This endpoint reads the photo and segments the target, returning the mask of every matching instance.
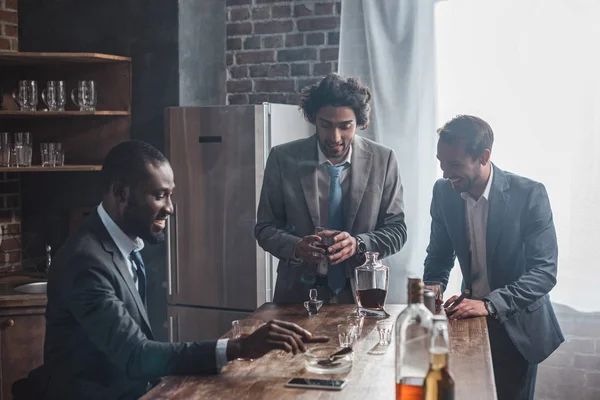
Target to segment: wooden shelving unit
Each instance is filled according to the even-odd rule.
[[[74,117],[107,116],[129,116],[132,114],[128,111],[97,111],[93,112],[71,111],[53,112],[55,111],[29,111],[7,110],[0,110],[0,118],[30,118],[28,117],[37,118],[62,117]]]
[[[2,111],[0,109],[0,132],[30,132],[33,145],[33,164],[40,166],[39,142],[62,142],[65,154],[66,171],[92,171],[103,162],[104,157],[113,146],[130,138],[131,122],[131,59],[127,57],[95,53],[36,53],[30,52],[0,53],[0,85],[4,90]],[[41,111],[45,106],[40,96],[38,102],[38,111],[20,111],[10,93],[17,87],[19,80],[37,80],[39,95],[46,86],[46,82],[52,80],[65,80],[67,103],[64,112]],[[97,104],[95,112],[81,112],[71,100],[71,92],[80,80],[95,80],[97,89]],[[14,168],[11,172],[33,171],[32,169]],[[40,167],[39,171],[51,171],[56,169]]]
[[[100,171],[102,167],[101,165],[67,165],[51,167],[43,167],[39,165],[34,165],[30,167],[0,167],[0,172],[17,172],[21,173],[32,172],[65,172]]]

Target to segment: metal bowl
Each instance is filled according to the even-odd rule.
[[[45,294],[47,289],[47,282],[32,282],[34,283],[30,283],[18,286],[13,289],[16,292],[28,294]]]

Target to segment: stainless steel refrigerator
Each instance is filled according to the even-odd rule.
[[[276,278],[276,259],[261,249],[254,238],[254,227],[265,164],[271,147],[289,141],[310,136],[315,128],[305,121],[297,106],[264,103],[260,105],[244,105],[166,108],[165,113],[166,153],[174,170],[176,187],[173,196],[175,213],[169,220],[167,231],[167,252],[168,332],[170,341],[185,341],[217,338],[229,330],[233,320],[245,317],[263,303],[271,300]]]

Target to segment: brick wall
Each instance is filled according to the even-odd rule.
[[[341,1],[333,0],[227,0],[227,50],[226,55],[228,68],[227,87],[227,104],[256,104],[264,102],[298,104],[300,89],[317,81],[329,73],[337,71]]]
[[[600,399],[600,313],[585,313],[579,312],[563,305],[553,304],[556,314],[565,337],[565,342],[546,360],[539,366],[535,400],[562,400],[567,399],[576,400],[595,400]]]
[[[21,269],[21,245],[20,200],[20,180],[18,174],[0,173],[0,275],[6,273],[15,271]],[[0,51],[18,51],[17,14],[17,0],[0,0]]]
[[[18,51],[17,14],[17,0],[0,0],[0,51]]]
[[[20,201],[20,180],[18,174],[8,173],[0,173],[0,270],[0,274],[13,272],[21,269],[21,234],[20,211],[21,206]]]

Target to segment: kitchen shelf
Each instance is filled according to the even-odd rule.
[[[81,171],[99,171],[102,169],[102,165],[68,165],[52,167],[43,167],[39,165],[35,165],[30,167],[0,167],[0,172],[58,172]]]
[[[93,112],[71,111],[28,111],[6,110],[2,110],[0,113],[0,118],[15,118],[32,117],[36,118],[59,117],[71,117],[94,116],[129,116],[132,114],[128,111],[97,111]]]
[[[112,55],[97,53],[59,53],[37,52],[17,52],[13,53],[5,52],[0,52],[0,62],[3,64],[13,63],[21,66],[26,65],[46,65],[50,63],[57,63],[61,64],[70,63],[106,63],[131,62],[131,58],[127,57]]]

